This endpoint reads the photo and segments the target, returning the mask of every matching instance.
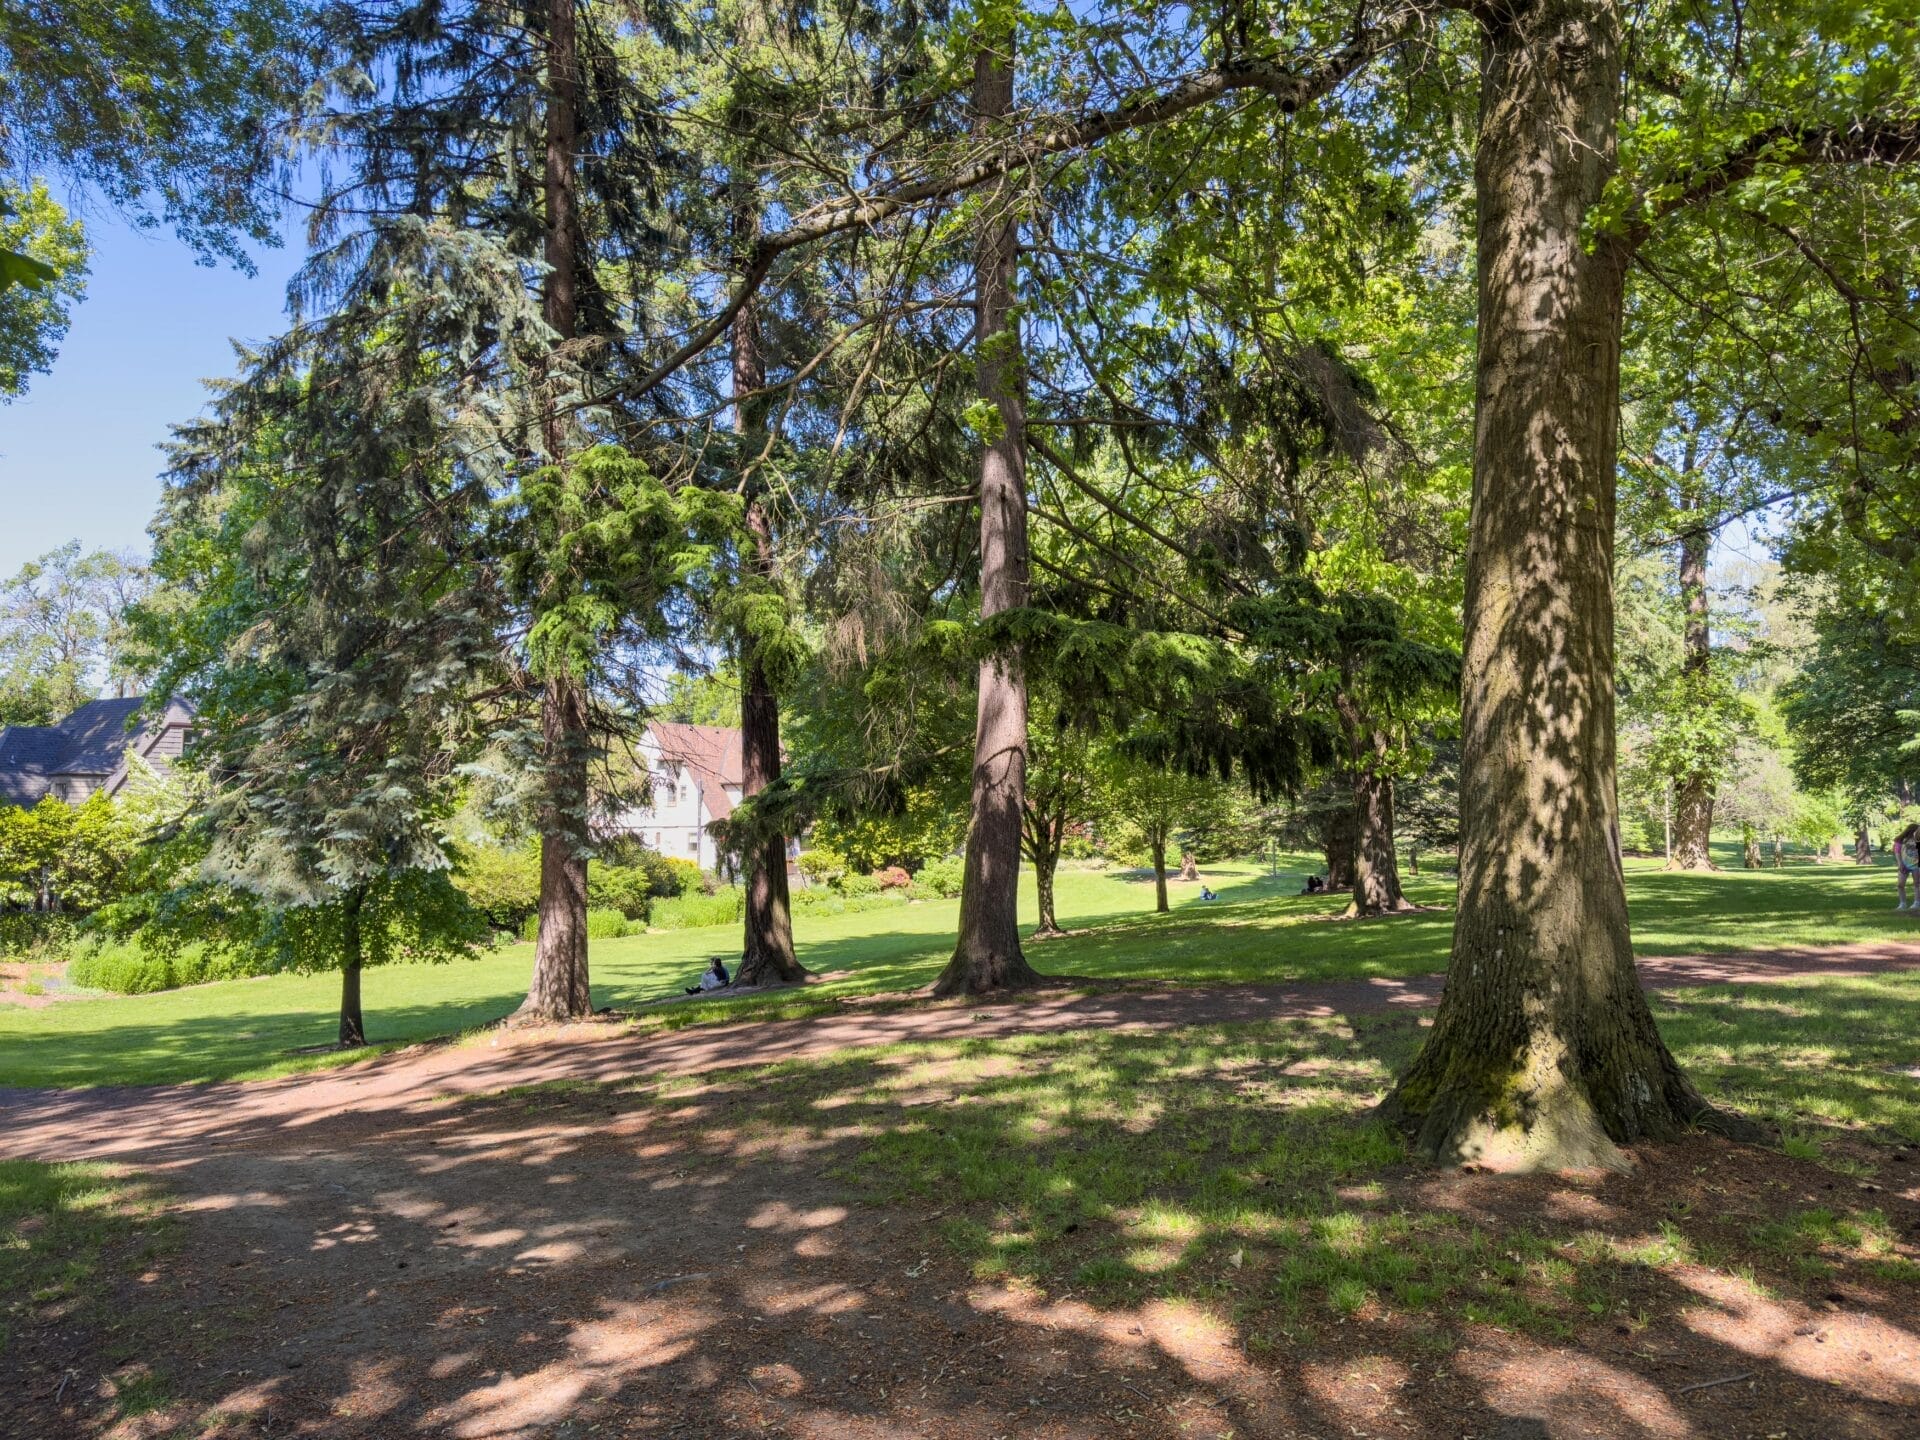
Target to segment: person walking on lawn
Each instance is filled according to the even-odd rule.
[[[1895,909],[1920,912],[1920,824],[1909,824],[1896,838],[1894,847],[1898,876],[1898,902]],[[1913,883],[1913,895],[1909,906],[1909,881]]]

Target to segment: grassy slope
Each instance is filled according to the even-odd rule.
[[[1309,980],[1432,973],[1444,967],[1452,917],[1444,911],[1349,926],[1324,923],[1342,901],[1297,896],[1298,869],[1273,879],[1250,867],[1215,867],[1206,872],[1224,899],[1201,906],[1194,886],[1174,886],[1175,914],[1153,916],[1151,884],[1097,872],[1064,872],[1057,897],[1063,924],[1090,932],[1035,947],[1033,959],[1044,970],[1079,975],[1165,979],[1178,982]],[[263,977],[141,997],[74,1001],[36,1010],[0,1007],[0,1085],[81,1085],[247,1078],[334,1063],[336,1057],[288,1055],[330,1039],[338,980],[320,975]],[[1920,935],[1920,921],[1893,913],[1891,871],[1801,865],[1782,871],[1670,877],[1646,862],[1629,862],[1637,946],[1645,955],[1835,943]],[[675,1024],[753,1013],[805,1013],[846,994],[907,989],[929,981],[947,954],[958,904],[948,900],[827,918],[802,915],[797,927],[804,961],[818,972],[850,972],[846,978],[775,999],[673,1007],[662,1019]],[[368,972],[365,983],[369,1027],[376,1041],[403,1042],[464,1030],[505,1016],[523,993],[531,957],[528,946],[511,946],[484,959],[447,966],[400,966]],[[732,930],[704,929],[594,943],[595,1003],[623,1008],[673,992],[702,969],[706,956],[738,947]],[[1451,899],[1447,882],[1429,879],[1411,887],[1416,899],[1439,905]]]

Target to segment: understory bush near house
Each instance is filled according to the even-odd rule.
[[[957,856],[950,856],[927,862],[914,877],[915,889],[925,894],[945,899],[957,898],[961,891],[964,874],[964,858]]]
[[[68,983],[75,987],[130,995],[145,994],[208,982],[264,974],[275,968],[270,953],[239,950],[215,950],[203,945],[188,945],[171,954],[151,954],[134,942],[94,943],[77,945],[67,972]]]
[[[725,887],[710,895],[694,893],[656,902],[652,909],[651,928],[664,930],[688,929],[741,923],[744,915],[744,891],[738,887]]]

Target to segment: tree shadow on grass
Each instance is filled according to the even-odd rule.
[[[41,1435],[98,1434],[113,1413],[114,1353],[143,1338],[167,1424],[211,1436],[583,1436],[591,1432],[675,1435],[1349,1435],[1609,1437],[1788,1433],[1894,1440],[1920,1401],[1910,1195],[1865,1192],[1823,1167],[1710,1139],[1641,1150],[1635,1174],[1511,1179],[1414,1167],[1367,1107],[1418,1039],[1419,1022],[1404,1018],[958,1040],[847,1053],[701,1081],[561,1084],[319,1121],[293,1134],[262,1119],[154,1157],[155,1174],[176,1193],[186,1239],[152,1284],[129,1295],[118,1336],[80,1346],[84,1384],[34,1414]],[[1674,1034],[1710,1091],[1792,1030],[1836,1072],[1871,1070],[1920,1012],[1916,998],[1833,981],[1794,997],[1790,1014],[1750,1009],[1752,991],[1689,997]],[[1864,1105],[1880,1083],[1839,1074],[1821,1093]],[[44,1400],[55,1380],[28,1374],[27,1395]]]

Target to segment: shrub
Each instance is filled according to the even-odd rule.
[[[605,908],[589,908],[586,919],[588,939],[604,939],[623,938],[632,932],[632,927],[627,917],[619,909]]]
[[[848,870],[848,863],[844,855],[831,847],[815,846],[804,851],[798,858],[796,864],[801,871],[810,881],[831,883]]]
[[[884,890],[909,888],[912,883],[912,877],[905,868],[896,865],[874,871],[871,877]]]
[[[495,846],[478,847],[462,855],[455,883],[493,927],[514,930],[537,911],[540,887],[540,866],[537,846],[532,843],[512,849]]]
[[[915,877],[915,888],[940,898],[956,898],[961,892],[964,875],[964,859],[958,856],[952,856],[929,862],[923,866]]]
[[[653,908],[652,925],[656,928],[670,930],[707,927],[740,923],[744,915],[744,891],[738,887],[727,887],[709,895],[693,894],[658,902]]]
[[[586,930],[589,940],[623,938],[640,932],[642,927],[633,922],[618,909],[589,906],[586,916]],[[519,931],[522,940],[532,942],[538,939],[538,916],[529,916]]]
[[[715,888],[696,862],[677,857],[661,857],[664,865],[672,877],[673,889],[654,892],[665,897],[713,894]]]
[[[273,968],[270,955],[250,950],[218,950],[202,945],[191,945],[167,954],[150,953],[135,943],[88,944],[78,947],[67,971],[68,982],[75,987],[133,995],[264,973]]]
[[[78,920],[69,914],[56,912],[0,912],[0,956],[34,959],[58,959],[74,941],[78,930]]]
[[[872,875],[849,872],[841,875],[831,883],[844,895],[858,897],[878,894],[882,888],[881,880]]]
[[[645,865],[617,865],[595,860],[588,869],[588,897],[590,906],[616,910],[630,920],[643,923],[648,919],[656,876]]]
[[[839,915],[854,914],[904,904],[907,897],[903,892],[896,891],[864,896],[847,896],[826,886],[803,890],[795,890],[790,897],[793,910],[824,915]]]

